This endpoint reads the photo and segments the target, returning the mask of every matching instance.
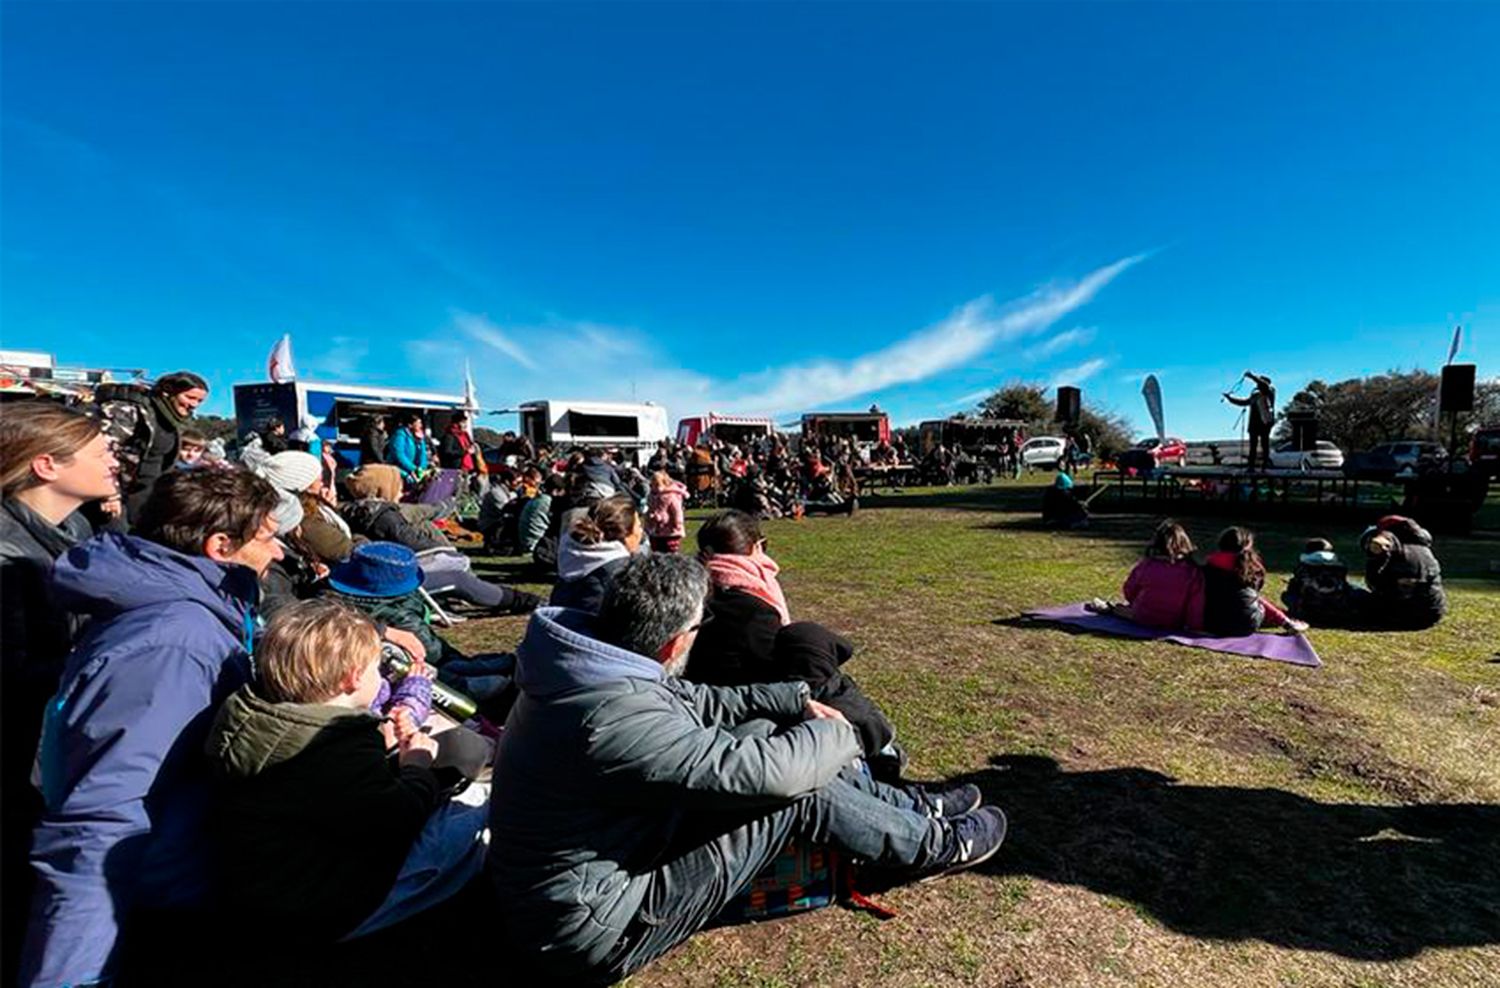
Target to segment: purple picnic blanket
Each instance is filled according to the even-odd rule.
[[[1307,638],[1300,634],[1292,635],[1261,633],[1238,637],[1216,637],[1194,632],[1173,632],[1152,628],[1109,614],[1098,614],[1088,611],[1082,602],[1025,612],[1025,617],[1075,627],[1103,634],[1132,638],[1164,640],[1175,644],[1311,667],[1320,667],[1322,663]]]

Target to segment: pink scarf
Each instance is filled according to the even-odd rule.
[[[766,602],[776,609],[783,625],[790,624],[788,607],[777,577],[780,567],[757,547],[752,555],[713,555],[708,558],[706,564],[714,588],[741,590]]]

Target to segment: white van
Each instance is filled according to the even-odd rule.
[[[669,436],[666,409],[653,403],[619,403],[547,399],[524,402],[519,406],[520,432],[538,447],[547,446],[562,452],[577,447],[616,447],[622,450],[643,450],[652,448]]]

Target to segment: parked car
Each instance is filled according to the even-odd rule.
[[[1142,472],[1158,468],[1165,465],[1185,466],[1187,461],[1187,443],[1178,437],[1147,437],[1119,456],[1117,462],[1120,469]]]
[[[1325,440],[1317,440],[1312,450],[1298,450],[1288,443],[1274,449],[1269,456],[1273,467],[1285,469],[1317,470],[1339,470],[1344,466],[1345,458],[1343,453],[1333,442]]]
[[[1037,468],[1058,469],[1065,448],[1065,440],[1058,437],[1033,437],[1025,442],[1020,448],[1019,454],[1023,465],[1031,469]]]
[[[1500,426],[1487,426],[1479,429],[1474,433],[1470,443],[1469,457],[1471,468],[1492,477],[1500,474]]]
[[[1379,444],[1368,451],[1353,454],[1346,458],[1344,469],[1345,475],[1363,479],[1392,479],[1399,476],[1412,476],[1430,466],[1439,466],[1447,460],[1447,453],[1439,443],[1411,440],[1405,440]]]

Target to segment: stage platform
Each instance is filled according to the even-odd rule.
[[[1354,511],[1364,506],[1389,505],[1391,488],[1405,488],[1402,481],[1373,481],[1356,479],[1334,470],[1266,469],[1252,472],[1243,467],[1188,467],[1162,469],[1133,476],[1111,469],[1092,473],[1093,489],[1090,506],[1097,510],[1138,500],[1178,508],[1219,505],[1347,510]]]

